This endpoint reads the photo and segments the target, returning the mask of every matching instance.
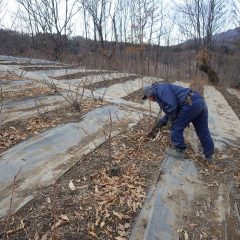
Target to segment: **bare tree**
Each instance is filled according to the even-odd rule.
[[[11,219],[10,219],[12,214],[12,210],[14,198],[14,196],[17,184],[17,179],[21,171],[22,168],[22,166],[14,176],[12,187],[10,200],[9,205],[8,215],[7,216],[4,230],[3,235],[4,233],[4,238],[2,239],[8,239],[8,238],[7,234],[8,235],[7,231],[9,230],[9,227]]]
[[[94,26],[94,39],[96,43],[97,38],[100,42],[101,46],[104,50],[105,47],[104,42],[105,41],[104,34],[104,25],[106,24],[107,16],[106,11],[109,6],[110,2],[109,0],[81,0],[81,3],[85,12],[89,12],[87,13],[91,16]]]
[[[6,4],[5,0],[0,0],[0,24],[3,29],[3,26],[2,21],[5,15],[5,10],[4,12],[6,5]]]
[[[185,34],[189,39],[194,39],[194,43],[196,51],[198,55],[197,60],[197,65],[199,69],[207,74],[209,79],[212,83],[217,84],[219,80],[217,74],[214,70],[211,62],[212,60],[212,45],[213,41],[212,36],[217,32],[223,27],[226,13],[225,2],[224,0],[184,0],[181,4],[176,4],[178,13],[180,13],[178,20],[178,24],[183,34]]]
[[[145,59],[150,57],[148,53],[148,57],[145,55],[147,47],[147,44],[144,43],[148,42],[150,44],[151,44],[153,31],[153,26],[155,19],[155,13],[157,8],[155,6],[155,1],[153,0],[139,0],[135,1],[129,1],[131,12],[130,19],[131,17],[131,22],[130,39],[133,44],[139,44],[140,46],[139,50],[140,66],[140,73],[144,75],[146,71],[145,66]],[[149,33],[149,37],[147,37],[148,31]]]
[[[28,25],[34,42],[34,35],[42,33],[50,37],[53,45],[55,55],[57,59],[60,59],[61,54],[64,44],[65,46],[67,36],[71,34],[71,23],[73,16],[80,10],[76,6],[77,1],[61,0],[53,0],[49,1],[43,0],[17,0],[26,16],[21,15],[22,18]]]
[[[234,0],[233,3],[233,8],[232,10],[233,14],[233,18],[234,22],[237,27],[240,27],[240,0]],[[240,32],[240,29],[239,30]]]

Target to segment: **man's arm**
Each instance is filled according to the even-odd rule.
[[[161,121],[167,124],[167,122],[168,120],[173,121],[177,117],[178,111],[178,103],[176,97],[173,93],[169,86],[169,84],[161,84],[163,85],[159,85],[156,90],[156,93],[163,104],[164,105],[162,110],[165,112],[166,116],[163,117]]]
[[[159,122],[161,126],[166,126],[169,119],[168,115],[164,115],[164,116],[160,118]]]

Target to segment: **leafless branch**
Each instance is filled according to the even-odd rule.
[[[52,233],[52,238],[53,240],[57,240],[59,239],[58,235],[58,229],[55,225],[57,222],[59,213],[59,209],[58,194],[58,186],[57,179],[54,173],[53,174],[54,180],[53,189],[53,193],[51,203],[51,216],[53,220]]]
[[[108,145],[107,147],[108,149],[109,161],[112,162],[112,142],[111,144],[112,136],[112,131],[113,125],[111,112],[109,110],[109,124],[108,131],[102,130],[103,133]]]
[[[7,234],[7,232],[9,228],[10,223],[10,219],[12,212],[12,208],[14,197],[15,190],[17,179],[21,171],[22,167],[18,170],[18,171],[16,175],[14,176],[12,188],[10,200],[8,214],[4,230],[4,240],[7,239],[8,239]]]
[[[3,106],[3,91],[1,86],[0,93],[0,114],[2,112]]]
[[[93,137],[83,128],[82,129],[85,133],[91,140],[95,147],[97,148],[97,146],[95,142],[94,141]]]

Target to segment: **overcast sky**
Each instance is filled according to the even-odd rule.
[[[16,0],[2,0],[5,1],[5,5],[6,7],[4,11],[4,18],[2,20],[2,25],[7,26],[5,27],[10,27],[12,24],[13,18],[14,20],[14,15],[16,14],[18,7]],[[173,0],[168,0],[164,0],[164,4],[166,4],[168,6],[172,5]],[[174,0],[176,2],[180,2],[183,0]]]
[[[2,27],[14,30],[19,30],[17,29],[16,28],[16,21],[14,22],[18,8],[18,6],[16,2],[16,0],[4,0],[5,2],[5,10],[2,10],[1,15],[5,17],[2,17],[1,19],[1,23]],[[172,35],[171,33],[172,41],[176,43],[179,41],[181,42],[183,37],[180,35],[176,26],[172,31],[173,31]],[[167,8],[171,10],[173,7],[173,1],[178,3],[184,0],[163,0],[164,5],[168,7]],[[73,35],[82,35],[82,32],[79,32],[84,28],[79,27],[79,20],[75,20],[73,21],[78,23],[75,28],[75,30],[73,33]],[[231,21],[230,24],[225,28],[234,28]],[[231,1],[233,0],[226,0],[226,2]],[[13,28],[13,22],[15,23]],[[239,0],[239,2],[240,4],[240,0]]]
[[[16,20],[16,14],[18,10],[18,5],[16,1],[17,0],[2,0],[5,1],[5,11],[4,9],[1,13],[2,17],[4,14],[4,16],[1,21],[1,24],[3,28],[5,28],[13,30],[18,30],[17,25],[19,24]],[[79,27],[79,23],[75,26],[75,30],[72,35],[82,35],[82,29],[81,27],[81,31]],[[169,9],[173,4],[172,3],[173,0],[163,0],[165,7],[166,5]],[[181,0],[174,0],[175,2],[179,2],[183,0]],[[82,20],[76,19],[75,22],[78,22]],[[176,39],[180,37],[176,35]]]

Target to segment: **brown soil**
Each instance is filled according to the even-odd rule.
[[[104,71],[87,71],[85,72],[79,72],[70,74],[62,75],[58,77],[56,77],[53,79],[60,80],[73,79],[77,79],[83,77],[91,75],[101,75],[109,73],[114,73],[109,71],[108,72]]]
[[[85,85],[86,88],[91,90],[95,90],[99,88],[106,87],[106,88],[109,87],[114,84],[119,83],[124,83],[130,80],[134,80],[138,78],[143,78],[139,75],[132,75],[134,76],[129,76],[117,78],[115,78],[111,80],[106,80],[98,82],[93,83],[88,85]]]
[[[28,66],[21,68],[25,71],[34,71],[47,70],[51,70],[66,69],[71,69],[76,67],[72,66],[65,66],[57,65],[55,66],[48,66],[50,67],[46,66]]]
[[[144,137],[149,128],[149,121],[154,120],[148,117],[143,120],[134,128],[123,133],[112,139],[111,144],[106,143],[82,159],[78,159],[78,164],[71,169],[54,184],[44,189],[39,190],[37,197],[24,207],[11,218],[11,222],[8,232],[9,239],[34,239],[36,236],[49,238],[57,235],[59,239],[125,239],[129,233],[145,199],[147,190],[158,173],[158,170],[164,157],[164,151],[169,142],[167,135],[165,131],[156,142],[144,141]],[[110,145],[113,157],[111,162],[109,158],[109,147]],[[0,227],[2,230],[6,219],[0,220]],[[73,183],[75,190],[71,190],[69,186],[70,181]]]
[[[0,72],[0,76],[1,80],[5,80],[14,81],[21,80],[23,79],[19,76],[13,73],[10,73]],[[26,79],[25,77],[24,80]]]
[[[105,103],[101,101],[87,100],[82,103],[81,107],[81,111],[75,111],[72,107],[68,107],[45,113],[31,118],[26,120],[20,120],[11,122],[6,124],[0,128],[0,154],[14,145],[24,140],[25,140],[34,135],[37,135],[46,130],[65,123],[79,121],[82,115],[98,107],[105,105]]]
[[[0,60],[0,65],[15,65],[26,66],[24,65],[38,66],[42,64],[43,65],[53,65],[53,63],[33,63],[29,62],[30,63],[24,62],[10,62],[12,61],[7,62],[4,60]],[[55,63],[57,62],[54,63],[56,66],[61,65],[60,63]]]
[[[54,89],[50,89],[50,88],[44,86],[38,87],[32,87],[32,84],[31,84],[24,86],[24,89],[21,89],[21,88],[17,91],[12,91],[2,92],[2,96],[1,99],[4,100],[19,100],[29,98],[36,97],[40,95],[48,95],[53,94],[55,93]]]

